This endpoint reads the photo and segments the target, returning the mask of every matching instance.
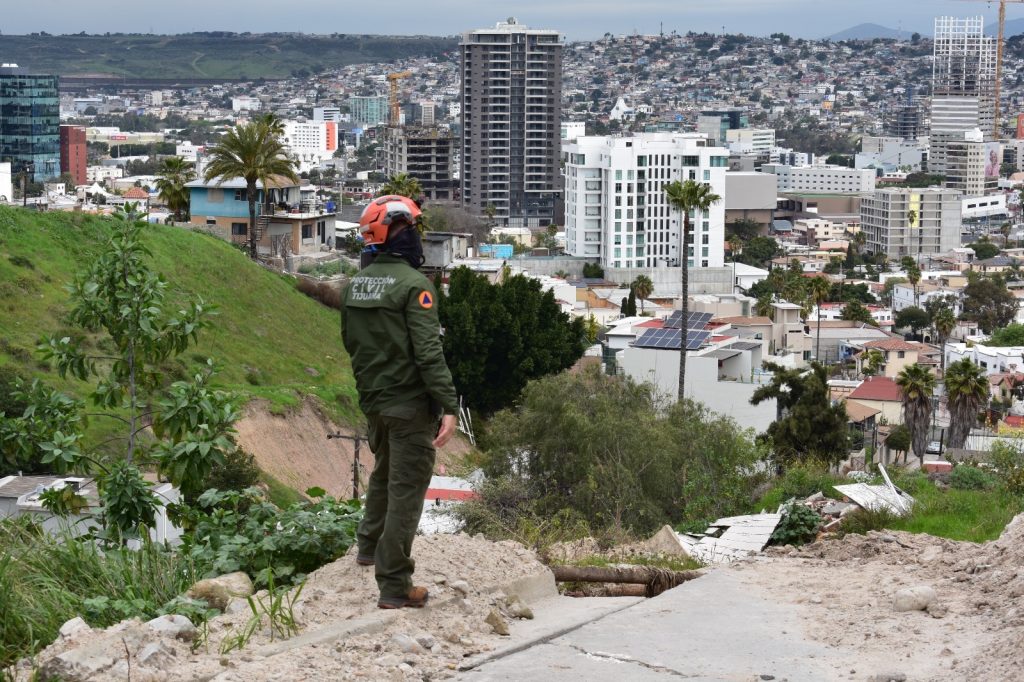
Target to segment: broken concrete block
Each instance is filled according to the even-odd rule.
[[[491,626],[492,630],[497,634],[505,636],[510,634],[508,624],[496,609],[492,609],[485,620],[485,623]]]
[[[187,617],[175,614],[167,614],[169,615],[160,616],[149,621],[144,625],[149,629],[159,633],[173,636],[179,640],[190,641],[194,639],[197,632],[196,628]]]
[[[67,621],[60,627],[59,632],[60,636],[65,639],[71,638],[80,633],[90,631],[91,627],[80,617],[76,617]]]
[[[937,595],[934,589],[929,586],[917,586],[915,587],[902,589],[896,592],[894,599],[894,611],[901,612],[920,610],[925,610],[937,599]]]

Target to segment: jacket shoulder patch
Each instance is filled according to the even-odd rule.
[[[434,304],[434,298],[431,292],[424,290],[418,296],[418,301],[420,306],[425,309],[431,309]]]

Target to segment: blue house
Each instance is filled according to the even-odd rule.
[[[258,252],[263,255],[279,257],[315,253],[333,245],[336,215],[333,205],[328,206],[317,200],[313,186],[304,186],[280,176],[273,176],[264,188],[262,181],[258,183],[256,239]],[[203,226],[224,239],[242,244],[249,242],[249,213],[245,181],[240,178],[221,181],[216,179],[208,182],[199,178],[185,185],[190,190],[190,212],[192,225]]]

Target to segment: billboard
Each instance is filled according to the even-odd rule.
[[[998,142],[990,142],[985,145],[985,153],[984,162],[986,179],[998,179],[1000,175],[1000,171],[1002,162],[1002,145]]]

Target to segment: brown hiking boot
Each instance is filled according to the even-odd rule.
[[[426,605],[429,596],[427,588],[420,586],[413,586],[406,596],[392,597],[387,597],[381,596],[378,602],[378,608],[385,609],[412,608],[421,608]]]
[[[375,564],[375,556],[369,555],[357,554],[356,559],[356,564],[360,566],[371,566]]]

